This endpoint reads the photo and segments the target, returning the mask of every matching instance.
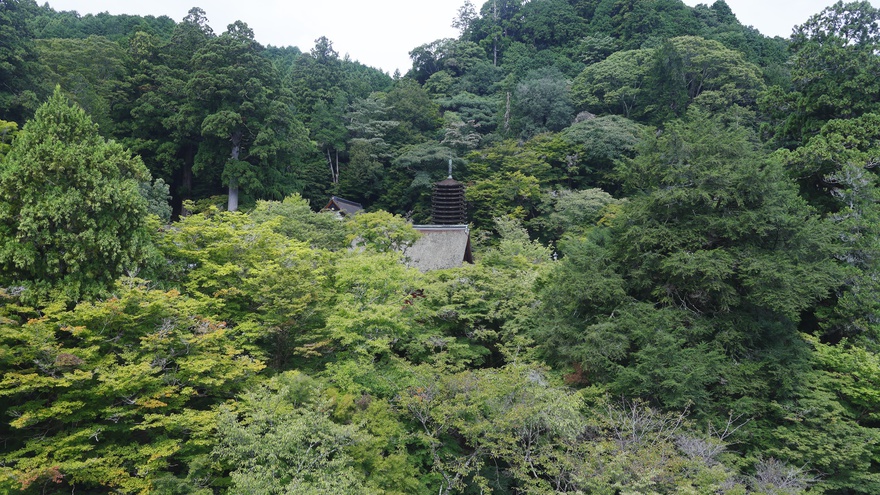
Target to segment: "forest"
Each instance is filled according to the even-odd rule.
[[[32,0],[0,1],[0,494],[597,494],[878,494],[880,489],[880,13],[869,1],[839,2],[794,25],[790,38],[768,37],[742,24],[723,0],[690,8],[680,0],[490,0],[449,13],[459,36],[412,47],[408,72],[389,74],[339,55],[325,36],[309,48],[264,46],[242,20],[215,34],[198,6],[182,18],[61,12]],[[422,272],[407,264],[406,250],[421,237],[412,225],[430,223],[432,184],[447,177],[449,163],[465,190],[475,263]],[[348,217],[321,210],[333,195],[363,204],[365,211]]]

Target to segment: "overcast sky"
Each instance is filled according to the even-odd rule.
[[[411,0],[254,0],[239,1],[217,0],[90,0],[56,0],[48,2],[55,10],[75,10],[81,14],[107,12],[113,14],[166,15],[179,22],[193,5],[204,9],[215,33],[223,33],[227,25],[237,20],[245,21],[254,31],[257,41],[265,45],[296,46],[305,52],[313,47],[315,38],[325,36],[332,41],[337,52],[390,73],[397,69],[404,73],[411,67],[408,52],[416,46],[441,38],[458,36],[458,32],[449,26],[464,0],[429,0],[424,2]],[[793,26],[801,23],[827,6],[833,4],[834,0],[726,0],[742,24],[753,26],[765,35],[788,37]],[[715,0],[683,0],[691,6],[704,2],[710,4]],[[475,5],[482,5],[482,0],[473,0]],[[874,6],[880,4],[880,0],[873,0]]]

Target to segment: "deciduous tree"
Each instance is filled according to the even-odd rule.
[[[234,398],[264,366],[233,343],[240,335],[237,329],[208,316],[209,308],[174,291],[149,290],[145,280],[128,279],[114,289],[116,297],[91,304],[79,304],[72,312],[50,306],[38,317],[25,321],[20,317],[0,321],[0,346],[7,350],[0,359],[4,372],[0,385],[4,445],[0,474],[0,489],[23,493],[57,493],[75,491],[155,492],[158,478],[184,475],[187,465],[205,462],[215,442],[216,404]],[[209,481],[200,478],[189,486],[193,489],[205,488]]]
[[[868,1],[848,2],[838,1],[796,28],[791,40],[793,92],[784,100],[788,111],[784,111],[786,118],[782,132],[786,136],[799,140],[814,133],[828,120],[854,117],[876,110],[880,104],[880,61],[876,55],[878,45],[880,41],[880,12]]]

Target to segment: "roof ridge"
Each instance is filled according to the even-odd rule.
[[[333,195],[335,196],[331,196],[331,200],[339,201],[362,207],[363,205],[360,203],[356,202],[337,196]]]

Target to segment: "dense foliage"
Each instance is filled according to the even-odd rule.
[[[796,26],[790,39],[768,38],[741,24],[723,0],[690,8],[679,0],[494,0],[461,6],[452,22],[461,36],[431,41],[411,49],[412,69],[393,76],[340,56],[324,36],[312,48],[264,47],[241,20],[216,35],[199,7],[182,19],[60,12],[30,0],[0,1],[0,493],[315,494],[666,494],[872,494],[880,492],[880,194],[878,183],[880,13],[868,2],[836,3]],[[450,161],[466,192],[476,263],[423,273],[408,265],[407,250],[421,236],[411,225],[430,222],[431,185],[447,176]],[[349,217],[318,211],[333,194],[365,204],[367,211]]]

